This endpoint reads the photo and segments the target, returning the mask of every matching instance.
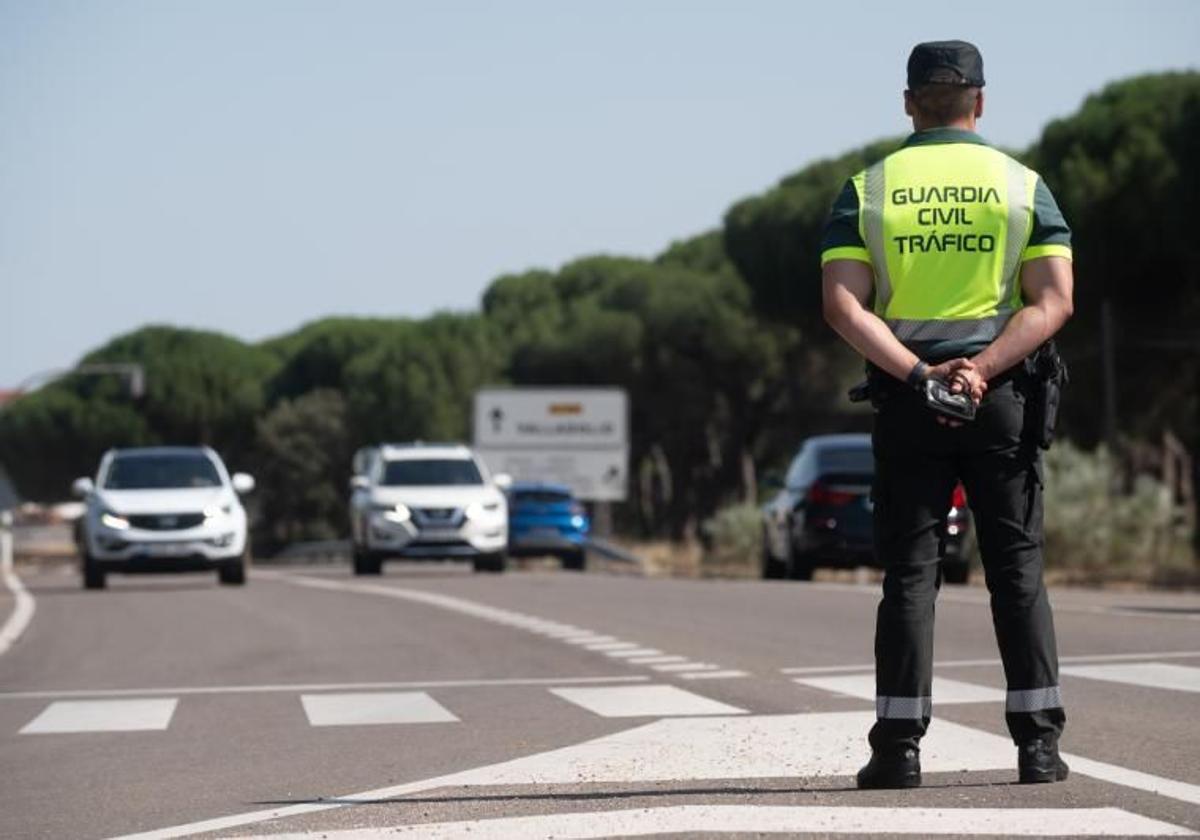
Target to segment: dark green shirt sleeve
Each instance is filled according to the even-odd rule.
[[[833,248],[846,247],[866,247],[863,239],[859,232],[859,199],[852,180],[848,179],[833,205],[824,230],[821,249],[823,252]]]
[[[828,261],[847,259],[870,263],[870,256],[859,230],[859,197],[853,179],[849,179],[846,183],[834,203],[824,230],[821,248],[821,264],[825,265]]]
[[[1023,258],[1030,259],[1042,256],[1071,256],[1071,231],[1053,195],[1039,175],[1035,186],[1032,229]]]

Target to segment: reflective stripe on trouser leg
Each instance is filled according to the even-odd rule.
[[[911,697],[877,696],[876,701],[876,711],[878,719],[904,720],[919,720],[931,718],[932,704],[932,697]]]
[[[1006,701],[1006,711],[1010,713],[1024,713],[1063,708],[1061,691],[1059,686],[1048,687],[1023,690],[1008,690]]]

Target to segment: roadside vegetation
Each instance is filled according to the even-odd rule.
[[[108,446],[170,442],[212,444],[233,468],[260,474],[258,545],[265,552],[295,540],[343,535],[349,456],[361,444],[385,439],[468,440],[471,394],[482,385],[615,385],[628,389],[633,407],[631,500],[616,511],[617,531],[631,538],[706,547],[704,563],[715,568],[756,553],[753,520],[761,473],[784,465],[801,439],[815,433],[867,430],[871,417],[845,400],[844,392],[861,374],[861,364],[821,322],[818,250],[824,216],[843,179],[899,144],[895,137],[807,166],[769,190],[733,204],[719,228],[671,244],[654,260],[594,255],[554,269],[498,277],[484,292],[479,312],[436,315],[426,320],[327,318],[258,345],[200,331],[154,325],[114,339],[83,361],[139,361],[146,367],[148,391],[134,403],[112,379],[66,378],[22,399],[0,413],[0,459],[26,499],[60,500],[75,476],[89,473]],[[1050,560],[1079,579],[1197,580],[1193,454],[1200,448],[1200,241],[1190,229],[1200,213],[1200,73],[1178,73],[1127,79],[1089,98],[1076,114],[1052,123],[1022,156],[1043,174],[1075,230],[1077,312],[1059,342],[1072,370],[1058,445],[1048,462],[1048,544]],[[1116,429],[1104,428],[1101,342],[1102,301],[1109,301],[1115,339]]]

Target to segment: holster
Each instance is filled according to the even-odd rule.
[[[1058,352],[1054,341],[1050,340],[1041,346],[1024,361],[1028,392],[1026,429],[1033,442],[1042,449],[1048,449],[1054,438],[1061,401],[1062,390],[1069,380],[1068,368]]]

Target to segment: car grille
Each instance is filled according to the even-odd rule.
[[[421,528],[451,528],[460,526],[463,516],[460,508],[414,508],[413,513],[414,522]]]
[[[128,519],[132,527],[144,530],[163,531],[183,530],[199,526],[205,521],[204,513],[169,513],[162,514],[130,515]]]

